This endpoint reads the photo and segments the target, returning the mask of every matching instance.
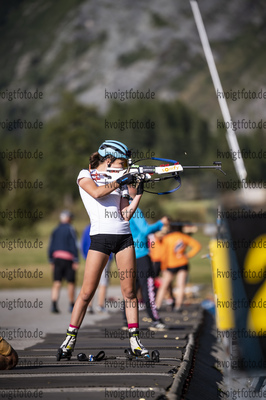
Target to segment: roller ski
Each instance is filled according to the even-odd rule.
[[[130,344],[130,348],[125,349],[124,353],[129,360],[133,360],[144,359],[148,361],[159,362],[160,360],[160,355],[158,350],[153,350],[151,356],[150,356],[149,352],[141,343],[139,337],[139,330],[136,328],[132,328],[129,330]]]
[[[64,359],[70,360],[75,346],[77,334],[77,331],[74,330],[74,331],[67,330],[66,338],[58,350],[56,355],[57,361],[61,361],[59,360]]]

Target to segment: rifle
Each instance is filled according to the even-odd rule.
[[[170,179],[175,179],[178,183],[177,187],[171,190],[164,192],[155,192],[144,190],[146,192],[154,194],[162,195],[171,193],[177,190],[181,187],[181,178],[179,174],[181,172],[185,169],[215,169],[221,171],[225,176],[226,174],[222,169],[222,163],[217,161],[213,162],[213,165],[201,166],[202,165],[188,166],[183,166],[175,160],[155,157],[151,157],[149,158],[145,158],[134,161],[131,160],[131,157],[128,161],[128,168],[124,170],[115,171],[112,167],[107,169],[107,173],[111,179],[116,179],[120,177],[125,174],[129,173],[136,176],[136,180],[137,184],[141,181],[146,182],[157,182]],[[167,164],[161,164],[160,166],[148,165],[138,165],[135,163],[147,160],[153,160],[167,162]],[[164,176],[153,177],[154,173],[156,175],[162,175]],[[111,172],[115,172],[115,176],[113,173]]]

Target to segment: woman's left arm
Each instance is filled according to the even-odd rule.
[[[136,195],[130,204],[128,198],[121,198],[120,208],[122,217],[125,221],[129,221],[133,215],[137,208],[139,204],[142,194],[138,194],[140,195]]]

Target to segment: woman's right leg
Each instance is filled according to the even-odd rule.
[[[84,276],[82,287],[78,297],[76,301],[72,312],[70,324],[64,341],[60,347],[58,354],[59,357],[67,358],[71,357],[72,353],[74,349],[79,328],[84,318],[88,305],[94,294],[97,288],[100,278],[103,269],[106,264],[108,259],[108,255],[94,250],[89,250],[86,261]]]
[[[98,306],[100,309],[104,309],[105,302],[108,284],[109,284],[109,273],[111,262],[111,260],[109,259],[101,275],[98,292]]]
[[[84,319],[88,305],[92,298],[98,286],[99,281],[103,270],[108,260],[109,255],[93,250],[89,250],[86,261],[84,276],[82,287],[74,306],[71,318],[70,324],[73,326],[79,327]]]

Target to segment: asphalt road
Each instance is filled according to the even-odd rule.
[[[140,312],[140,322],[142,342],[151,351],[158,348],[160,355],[160,363],[144,359],[131,361],[125,357],[124,351],[129,345],[128,332],[122,329],[122,312],[117,308],[121,299],[120,287],[110,287],[107,294],[113,301],[108,314],[87,314],[78,335],[77,345],[70,361],[66,360],[56,361],[57,350],[64,339],[70,318],[65,289],[61,294],[59,306],[61,313],[57,315],[50,313],[50,289],[2,291],[0,295],[1,315],[0,334],[5,337],[17,351],[19,356],[19,363],[15,369],[8,371],[1,371],[0,379],[1,399],[27,398],[58,399],[156,399],[177,398],[176,392],[184,383],[188,372],[186,357],[192,358],[194,348],[190,345],[197,336],[204,314],[199,301],[189,305],[180,313],[162,311],[161,315],[167,325],[167,329],[163,331],[153,331],[149,329],[150,323],[145,310]],[[95,355],[101,350],[105,351],[105,358],[97,362],[80,362],[77,358],[78,353],[83,352],[87,355]],[[19,308],[14,306],[22,306],[24,301],[24,307]],[[28,307],[30,301],[33,307]]]

